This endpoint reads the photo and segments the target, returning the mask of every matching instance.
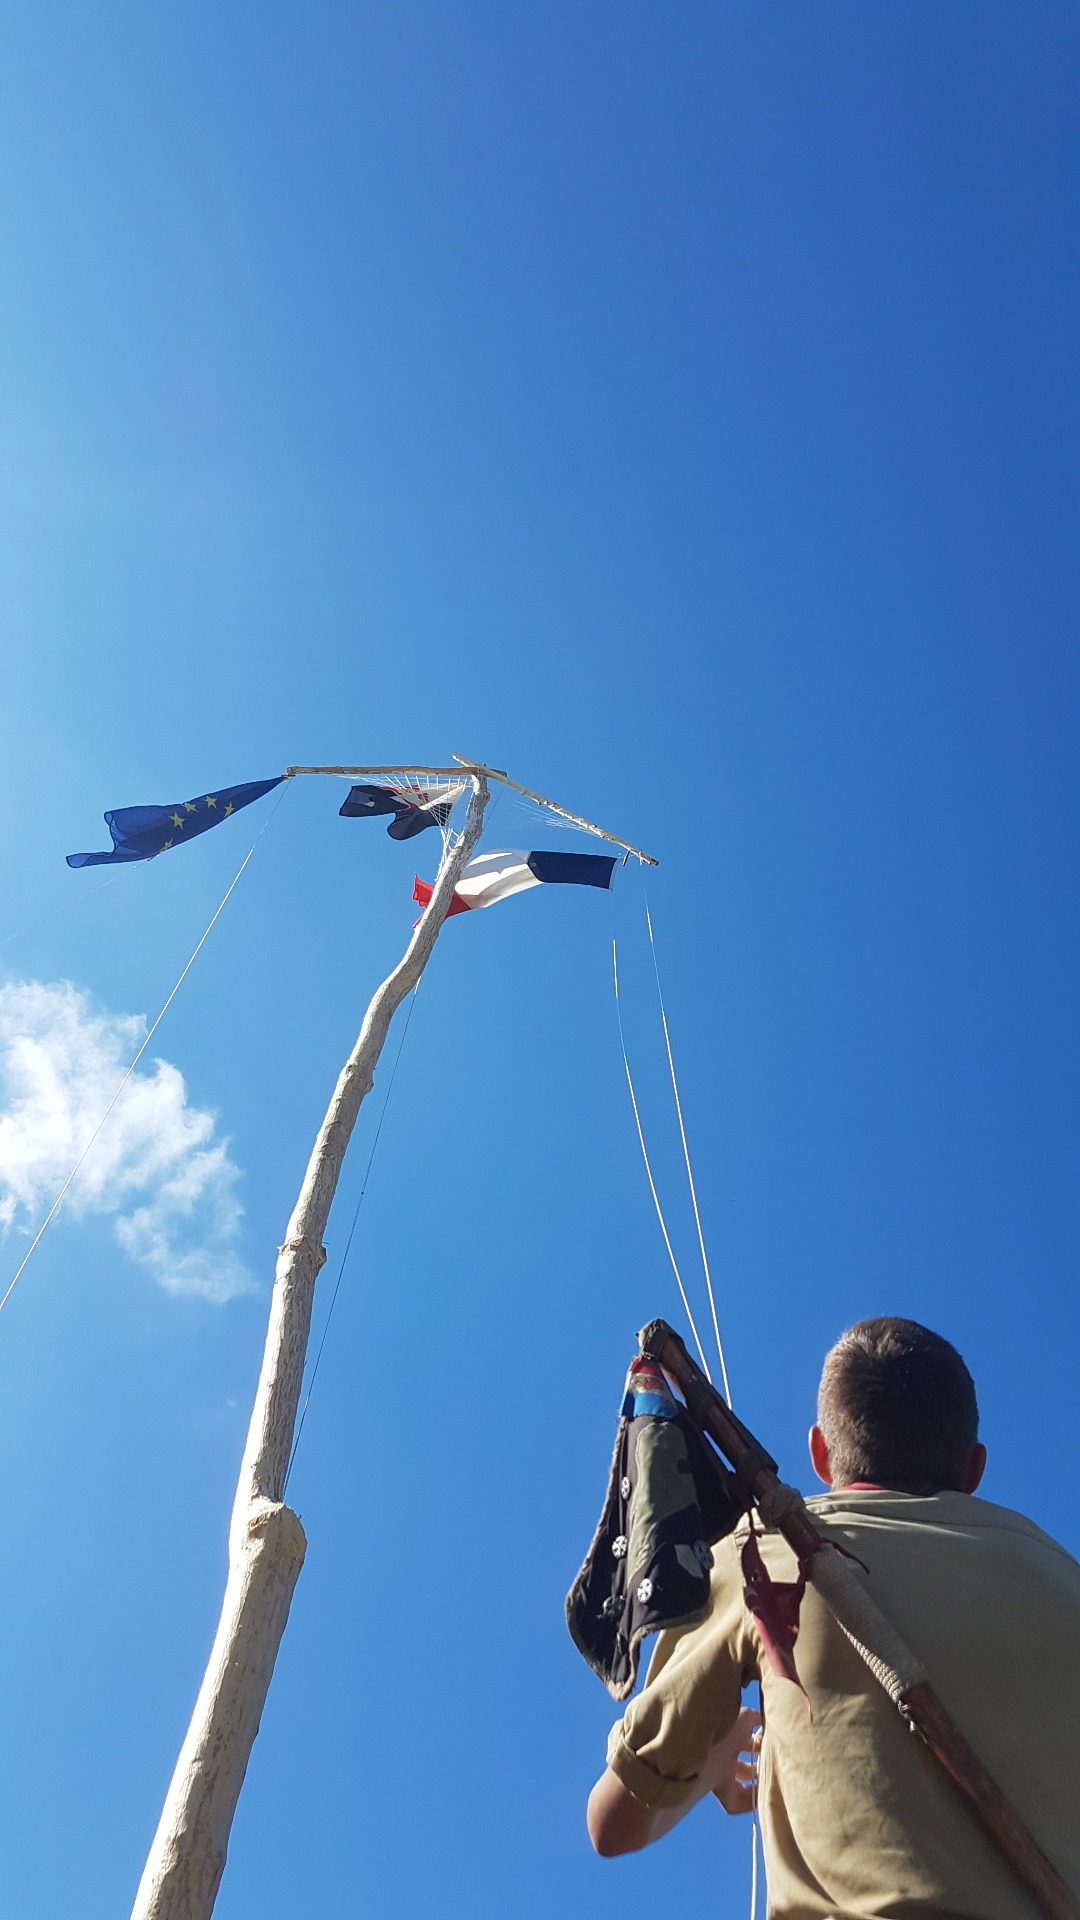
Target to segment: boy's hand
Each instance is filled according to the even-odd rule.
[[[763,1726],[761,1715],[753,1709],[743,1708],[730,1734],[713,1748],[702,1776],[728,1814],[750,1813],[756,1805],[757,1795],[759,1756]]]

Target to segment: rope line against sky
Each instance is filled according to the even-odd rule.
[[[665,1244],[684,1308],[703,1368],[710,1382],[712,1378],[672,1244],[657,1189],[646,1145],[627,1051],[619,990],[617,940],[613,934],[612,943],[613,979],[620,1046],[633,1114],[650,1190]]]
[[[642,887],[652,960],[668,1063],[686,1170],[724,1389],[725,1398],[731,1405],[731,1395],[728,1372],[718,1321],[717,1309],[705,1244],[689,1151],[660,978],[654,933],[644,876],[642,871]]]
[[[149,1029],[53,1202],[0,1300],[0,1311],[2,1311],[21,1276],[124,1091],[200,952],[254,854],[288,788],[284,785],[282,790],[160,1010]]]

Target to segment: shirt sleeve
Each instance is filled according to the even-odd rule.
[[[610,1732],[607,1763],[626,1788],[644,1805],[657,1810],[677,1805],[689,1796],[714,1744],[731,1730],[740,1710],[743,1685],[756,1673],[755,1651],[748,1635],[740,1566],[730,1538],[717,1549],[712,1585],[712,1606],[706,1620],[693,1628],[664,1630],[657,1636],[645,1686]]]

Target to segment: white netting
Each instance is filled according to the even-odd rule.
[[[452,826],[452,817],[459,800],[467,796],[471,788],[471,781],[467,775],[456,776],[407,770],[390,770],[366,775],[362,781],[353,780],[352,785],[380,789],[421,810],[441,831],[444,849],[456,843],[460,832]]]
[[[552,831],[572,834],[583,849],[608,836],[585,829],[551,806],[492,780],[485,829],[485,842],[501,836],[509,843],[530,848],[543,847]],[[461,776],[403,770],[365,775],[365,784],[379,786],[429,813],[442,832],[444,847],[453,847],[460,833],[451,822],[459,801],[467,797],[472,783],[464,770]],[[493,837],[492,828],[496,818],[500,826]]]
[[[554,830],[561,833],[570,832],[586,843],[603,837],[586,832],[573,821],[551,807],[497,784],[492,785],[492,806],[498,809],[504,821],[509,836],[516,832],[520,838],[526,822],[529,830],[525,841],[530,847],[544,844],[536,837],[538,829],[544,833]],[[511,821],[517,822],[516,828],[511,829]]]
[[[471,781],[465,776],[458,778],[418,773],[400,773],[386,777],[383,783],[400,796],[430,814],[442,833],[444,850],[454,845],[459,837],[461,829],[455,829],[452,824],[452,817],[459,800],[467,797],[471,789]]]
[[[469,790],[470,782],[466,775],[456,778],[443,775],[408,772],[396,772],[373,777],[371,784],[385,787],[414,804],[434,808],[453,807],[457,800]]]

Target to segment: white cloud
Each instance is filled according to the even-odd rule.
[[[160,1058],[132,1076],[67,1195],[64,1206],[77,1214],[112,1215],[119,1245],[166,1290],[222,1301],[250,1288],[252,1284],[235,1250],[242,1210],[235,1191],[241,1171],[229,1157],[227,1141],[215,1140],[214,1114],[189,1106],[182,1073]],[[147,1031],[143,1016],[94,1011],[88,994],[68,982],[21,981],[0,985],[0,1230],[35,1231],[96,1126]]]

